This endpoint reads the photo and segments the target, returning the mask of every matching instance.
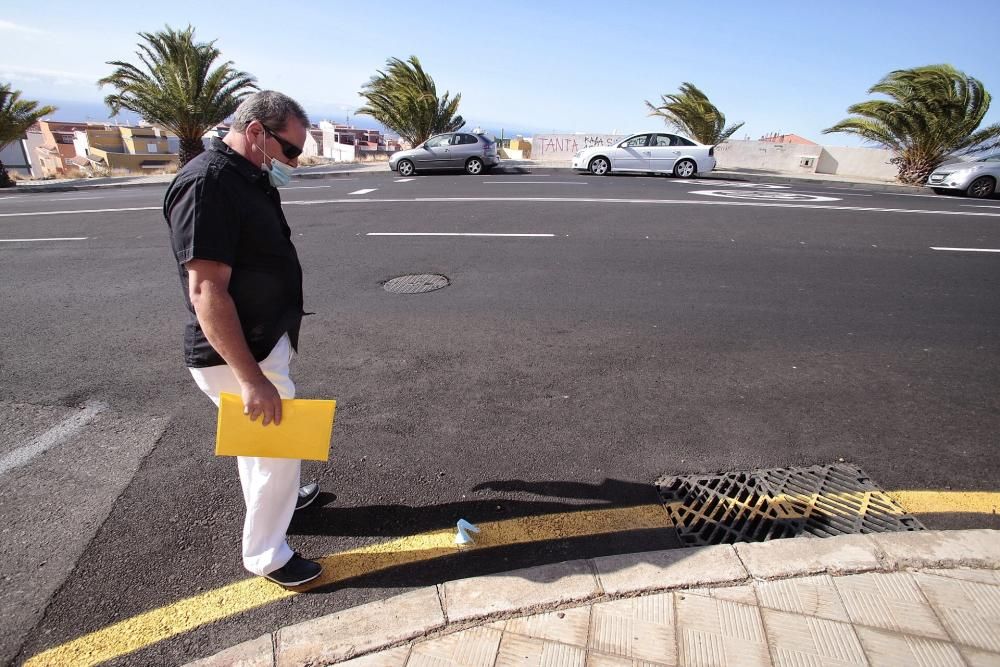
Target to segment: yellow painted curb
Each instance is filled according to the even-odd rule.
[[[244,580],[143,613],[35,655],[25,662],[25,667],[80,667],[94,665],[137,651],[145,647],[204,625],[318,587],[403,565],[454,554],[460,551],[484,549],[558,539],[649,529],[668,528],[672,525],[663,506],[658,504],[516,518],[478,524],[480,532],[474,545],[459,548],[454,542],[455,530],[450,528],[414,535],[327,556],[319,560],[325,568],[322,576],[308,585],[291,591],[259,577]]]
[[[925,490],[902,490],[887,492],[889,496],[909,513],[916,514],[941,513],[966,513],[997,514],[1000,509],[1000,492],[939,491]]]

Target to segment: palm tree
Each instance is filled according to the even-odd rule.
[[[855,115],[827,129],[823,133],[841,132],[855,135],[891,150],[895,154],[891,161],[897,165],[899,181],[912,184],[923,184],[931,172],[952,156],[991,150],[1000,146],[1000,123],[978,129],[990,106],[991,97],[980,81],[946,64],[891,71],[867,92],[887,95],[891,100],[870,100],[849,106],[848,112]]]
[[[221,54],[214,42],[198,43],[194,42],[194,29],[189,25],[184,31],[176,31],[167,25],[165,31],[138,34],[146,43],[139,43],[136,54],[144,69],[127,62],[115,61],[106,63],[116,68],[112,74],[99,80],[99,86],[113,85],[119,93],[106,96],[105,101],[113,114],[124,108],[140,114],[147,122],[156,123],[176,134],[180,140],[179,160],[182,165],[203,151],[202,135],[231,115],[243,99],[257,88],[254,76],[232,68],[233,62],[228,61],[211,70],[213,63]]]
[[[371,116],[414,146],[418,145],[434,134],[455,131],[465,125],[465,121],[457,112],[462,93],[449,100],[449,92],[439,99],[433,78],[424,71],[417,57],[412,54],[407,62],[393,57],[387,61],[385,72],[379,71],[368,82],[360,93],[367,103],[355,113]]]
[[[703,92],[691,83],[682,82],[679,93],[661,96],[662,105],[657,106],[648,101],[645,102],[651,116],[662,116],[665,122],[702,144],[713,145],[724,142],[745,124],[743,122],[726,127],[724,114],[713,104]]]
[[[29,127],[43,117],[54,113],[57,108],[50,106],[38,107],[38,101],[20,99],[21,90],[11,90],[11,84],[0,84],[0,151],[24,136]],[[14,184],[0,159],[0,188],[13,186]]]

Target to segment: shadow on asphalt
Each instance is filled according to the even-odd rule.
[[[592,502],[563,502],[543,500],[480,499],[426,506],[393,505],[373,505],[358,507],[323,507],[331,494],[322,493],[313,506],[295,516],[288,532],[293,535],[401,537],[454,526],[460,518],[474,523],[523,517],[601,509],[621,508],[660,503],[656,488],[650,484],[608,479],[599,484],[589,484],[573,482],[545,482],[531,483],[519,480],[487,482],[476,486],[472,491],[518,492]]]

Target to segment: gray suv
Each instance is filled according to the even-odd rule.
[[[462,169],[468,174],[475,175],[491,169],[499,164],[500,160],[495,142],[483,135],[459,132],[434,135],[414,149],[394,153],[389,160],[389,167],[401,176],[409,176],[420,170],[445,169]]]

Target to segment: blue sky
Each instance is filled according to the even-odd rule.
[[[847,135],[821,135],[821,130],[846,116],[846,106],[868,98],[867,89],[892,69],[947,62],[980,79],[996,97],[986,122],[1000,122],[1000,60],[997,56],[999,2],[845,1],[834,3],[792,2],[726,2],[706,3],[554,1],[485,3],[405,2],[269,2],[211,3],[176,0],[145,13],[142,3],[43,2],[9,4],[0,19],[0,76],[33,100],[63,102],[79,115],[77,103],[99,103],[104,94],[93,82],[112,70],[105,61],[133,58],[138,32],[194,24],[199,39],[216,40],[225,58],[258,77],[260,86],[282,90],[301,101],[315,121],[326,118],[342,121],[362,102],[356,93],[388,57],[417,55],[440,89],[463,93],[460,112],[472,124],[499,132],[628,132],[663,128],[662,120],[648,117],[643,102],[676,90],[682,81],[694,82],[733,121],[747,122],[736,138],[756,138],[768,132],[796,133],[829,144],[859,145]]]

